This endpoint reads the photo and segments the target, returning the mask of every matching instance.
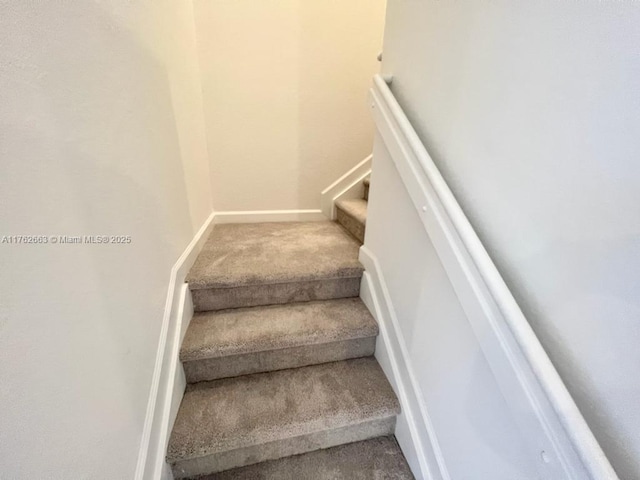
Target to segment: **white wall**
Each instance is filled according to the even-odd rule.
[[[348,2],[319,0],[194,0],[214,196],[214,208],[219,210],[319,209],[321,191],[371,152],[373,126],[365,102],[372,75],[380,68],[376,58],[381,46],[385,0],[352,0]]]
[[[2,2],[0,11],[0,238],[5,235],[131,235],[131,245],[0,245],[0,438],[1,478],[16,479],[42,478],[128,479],[133,478],[150,386],[170,268],[211,210],[209,176],[192,12],[189,1],[123,1],[91,2],[75,0],[64,2]]]
[[[634,373],[640,362],[640,189],[640,99],[638,83],[640,76],[640,4],[628,0],[617,2],[461,2],[389,0],[386,24],[383,71],[394,76],[392,89],[482,239],[621,478],[640,479],[640,383]]]
[[[539,451],[533,451],[513,418],[475,334],[429,236],[383,141],[377,135],[374,151],[365,243],[366,250],[377,260],[398,324],[398,330],[389,334],[397,335],[404,346],[407,364],[400,363],[399,368],[410,370],[416,383],[416,396],[427,413],[444,467],[451,479],[532,480],[540,478],[537,466]],[[420,410],[411,411],[424,451],[431,448],[427,427],[420,428]],[[420,479],[419,461],[412,461],[413,473]],[[379,323],[386,322],[386,329],[393,329],[391,318],[378,318]],[[394,351],[396,361],[402,361],[401,351]],[[376,348],[376,355],[385,355],[381,345]],[[404,444],[407,456],[411,457],[411,450]],[[411,384],[402,386],[411,394]],[[406,405],[402,415],[408,414]]]

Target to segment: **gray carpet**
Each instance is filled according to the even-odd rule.
[[[358,260],[359,244],[335,222],[311,222],[240,224],[219,225],[215,227],[187,277],[196,312],[204,311],[354,297],[358,296],[363,269]]]
[[[338,223],[344,227],[349,232],[361,243],[364,243],[368,202],[364,199],[344,199],[346,200],[341,200],[336,203],[337,219]]]
[[[183,342],[180,356],[189,383],[336,361],[373,355],[379,327],[359,297],[343,299],[236,309],[195,313]]]
[[[195,313],[183,342],[180,357],[182,361],[187,361],[290,347],[373,336],[378,334],[377,324],[362,301],[358,297],[344,299],[236,309],[213,312]]]
[[[413,476],[402,453],[393,437],[379,437],[374,439],[349,444],[249,466],[199,478],[199,480],[414,480]]]
[[[271,284],[352,277],[361,277],[363,269],[358,260],[359,244],[334,222],[316,222],[234,224],[216,225],[186,279],[192,290],[213,287],[230,287],[261,284]]]
[[[373,355],[379,327],[359,297],[363,269],[358,260],[359,242],[348,231],[356,229],[355,236],[364,237],[365,199],[341,204],[347,211],[343,226],[333,222],[241,224],[216,225],[187,278],[196,312],[184,338],[180,355],[188,383],[168,444],[167,459],[177,480],[207,475],[206,479],[297,479],[403,480],[413,478],[393,436],[400,403]]]
[[[172,466],[176,479],[220,471],[244,465],[393,433],[395,417],[399,412],[399,404],[384,374],[373,357],[357,359],[189,385],[176,419],[168,448],[167,459]]]

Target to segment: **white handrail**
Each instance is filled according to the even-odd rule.
[[[486,287],[495,302],[518,345],[554,410],[581,461],[592,479],[605,480],[619,479],[563,382],[501,276],[436,166],[388,86],[392,78],[379,75],[374,76],[374,91],[383,97],[385,103],[428,179],[477,269]]]

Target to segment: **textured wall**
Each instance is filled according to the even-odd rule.
[[[319,192],[371,152],[373,129],[365,98],[373,76],[379,67],[376,57],[381,47],[385,0],[354,0],[347,2],[319,0],[195,0],[195,13],[214,195],[214,208],[221,210],[320,209]]]
[[[0,452],[2,479],[129,479],[133,477],[148,398],[170,268],[211,210],[209,179],[191,5],[186,1],[72,1],[60,2],[0,2],[0,239],[5,235],[131,235],[130,245],[29,245],[0,243]]]
[[[640,208],[640,87],[640,3],[631,1],[607,2],[407,1],[389,0],[385,35],[383,71],[394,75],[393,90],[502,273],[621,478],[640,478],[640,383],[634,370],[640,363]]]

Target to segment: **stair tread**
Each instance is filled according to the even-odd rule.
[[[413,480],[414,478],[406,461],[394,437],[386,436],[339,446],[285,458],[270,461],[230,470],[216,474],[200,477],[199,480],[243,480],[247,479],[260,480],[366,480],[374,479],[379,480]]]
[[[363,358],[200,383],[188,386],[175,422],[168,448],[167,459],[171,463],[299,436],[363,423],[367,421],[391,417],[399,413],[399,404],[383,372],[373,357]]]
[[[343,211],[348,214],[360,223],[364,225],[366,224],[367,210],[368,202],[364,199],[359,198],[357,199],[348,199],[340,200],[336,202],[336,206]]]
[[[249,285],[272,284],[328,279],[361,277],[363,269],[358,260],[359,244],[332,221],[314,222],[261,223],[245,224],[224,224],[216,225],[186,278],[191,289],[218,288],[229,288]]]
[[[320,301],[313,302],[195,313],[183,341],[180,355],[181,361],[188,361],[279,349],[375,336],[379,333],[377,324],[362,301],[358,297],[345,299]]]

